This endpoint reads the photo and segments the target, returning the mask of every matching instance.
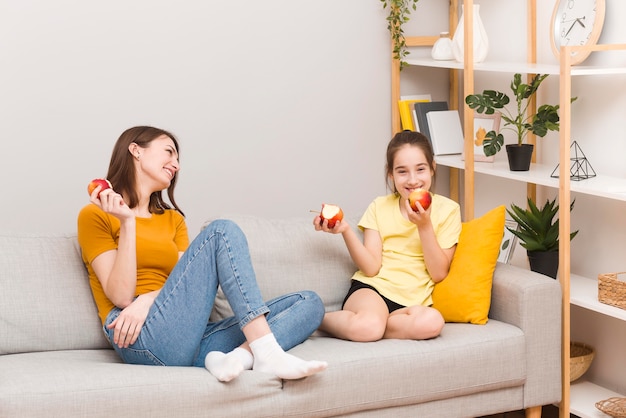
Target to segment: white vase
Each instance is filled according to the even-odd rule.
[[[473,5],[473,62],[478,63],[484,61],[487,55],[489,47],[488,38],[484,26],[480,17],[479,11],[480,5]],[[462,11],[460,19],[452,40],[452,50],[455,60],[459,62],[464,62],[464,11],[462,5]]]
[[[441,32],[440,37],[435,43],[431,51],[431,55],[434,60],[453,60],[454,56],[452,52],[452,41],[450,37],[449,32]]]

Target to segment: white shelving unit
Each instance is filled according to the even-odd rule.
[[[523,62],[484,62],[474,64],[474,72],[484,71],[489,72],[535,74],[543,74],[560,75],[560,66],[555,64],[535,64]],[[571,76],[601,75],[626,74],[626,68],[622,67],[606,67],[584,66],[580,65],[572,68]],[[405,61],[408,65],[413,66],[440,68],[463,70],[463,63],[452,61],[439,61],[428,58],[410,58]]]
[[[572,383],[570,388],[571,394],[570,412],[581,418],[611,418],[593,406],[599,400],[623,396],[617,393],[610,391],[592,383],[584,380],[578,380]]]
[[[569,288],[570,292],[570,304],[622,320],[626,322],[626,310],[621,309],[599,302],[597,278],[591,278],[570,274]],[[570,412],[581,418],[609,418],[595,407],[595,403],[600,400],[615,397],[625,396],[584,380],[578,380],[570,384]],[[555,188],[559,188],[559,180],[550,176],[555,167],[539,164],[532,164],[530,170],[526,172],[518,172],[510,171],[507,162],[474,162],[474,172],[478,173]],[[578,182],[571,182],[571,191],[618,200],[626,201],[626,179],[597,175],[599,176]],[[460,169],[464,169],[464,161],[460,155],[436,156],[436,164]]]
[[[473,172],[477,173],[559,189],[561,179],[552,177],[553,172],[558,176],[558,169],[555,173],[555,165],[532,163],[529,171],[510,171],[507,162],[473,162]],[[587,381],[581,380],[572,383],[569,389],[570,405],[568,411],[582,418],[608,417],[594,406],[597,401],[607,398],[625,396]],[[569,274],[569,286],[570,304],[626,321],[626,311],[599,302],[597,295],[597,278],[590,278]],[[626,201],[626,179],[601,175],[580,181],[569,181],[569,191],[621,201]],[[551,65],[516,63],[488,63],[475,64],[474,71],[480,71],[561,75],[561,66]],[[570,76],[585,76],[626,74],[626,67],[600,67],[578,66],[571,68]],[[408,65],[416,65],[428,67],[462,69],[464,65],[454,62],[439,62],[428,59],[407,60]],[[436,156],[436,164],[463,170],[467,167],[461,155]],[[626,44],[618,47],[626,50]]]
[[[529,171],[510,171],[506,161],[498,161],[493,163],[485,162],[474,162],[474,172],[543,186],[559,188],[559,179],[550,177],[555,168],[556,164],[549,166],[545,164],[533,163]],[[599,175],[595,177],[579,181],[572,181],[570,189],[573,192],[582,193],[622,201],[626,201],[626,179],[615,177]],[[446,166],[460,169],[464,169],[464,161],[460,155],[436,156],[436,161],[438,165]]]
[[[571,160],[569,147],[571,110],[570,101],[572,77],[626,74],[626,67],[586,66],[571,66],[570,52],[585,49],[593,51],[626,51],[626,45],[600,45],[593,47],[567,47],[562,50],[559,64],[542,64],[522,62],[487,62],[474,64],[470,62],[438,61],[427,58],[409,58],[404,61],[410,66],[425,67],[464,71],[464,96],[474,91],[474,72],[488,72],[534,74],[548,74],[559,77],[561,125],[559,169],[555,171],[556,164],[548,165],[534,162],[528,172],[509,171],[508,162],[497,162],[489,163],[464,160],[460,155],[436,156],[437,165],[450,167],[454,171],[465,170],[465,202],[471,207],[464,212],[471,218],[473,214],[474,173],[478,173],[557,189],[559,193],[561,228],[560,233],[564,236],[569,234],[569,212],[570,192],[586,194],[626,202],[626,179],[602,175],[579,181],[570,181],[569,174]],[[570,273],[569,240],[561,240],[560,270],[564,304],[563,317],[563,365],[569,364],[570,316],[568,303],[611,317],[626,321],[626,311],[599,302],[597,296],[597,278],[586,278]],[[569,417],[570,412],[582,418],[608,417],[594,406],[597,401],[616,396],[624,396],[587,381],[579,380],[569,384],[569,368],[563,367],[563,392],[560,417]],[[399,74],[396,70],[392,75],[392,97],[394,105],[399,94]],[[531,33],[528,37],[529,50],[528,61],[535,62],[535,35]],[[529,2],[529,32],[534,32],[532,21],[536,19],[536,2]],[[450,25],[453,30],[457,17],[454,8],[457,2],[451,2]],[[471,22],[466,15],[465,28],[466,43],[471,35]],[[473,112],[465,108],[461,117],[470,122]],[[466,136],[465,151],[471,153],[471,137]],[[468,10],[473,4],[472,0],[463,0],[464,7]],[[428,46],[425,38],[412,46]],[[399,126],[398,118],[394,117],[394,129]],[[451,88],[459,88],[455,80]],[[554,171],[556,177],[565,176],[565,178],[555,178],[551,176]]]
[[[598,290],[597,279],[594,279],[572,274],[570,277],[570,303],[598,313],[625,321],[626,321],[626,310],[621,309],[610,305],[604,304],[598,301]]]

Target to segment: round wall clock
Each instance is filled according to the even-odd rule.
[[[593,45],[597,43],[603,26],[605,15],[605,0],[556,0],[552,17],[550,34],[551,38],[551,47],[556,57],[559,58],[561,46],[576,46]],[[571,63],[574,65],[582,62],[589,56],[590,51],[572,53]]]

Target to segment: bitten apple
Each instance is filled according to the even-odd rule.
[[[100,178],[96,178],[98,179],[93,179],[88,185],[88,193],[90,196],[97,186],[101,186],[102,187],[99,193],[98,194],[98,198],[102,191],[113,187],[112,186],[111,184],[108,180]]]
[[[408,198],[411,208],[416,212],[418,212],[418,208],[416,204],[418,201],[424,210],[428,210],[432,202],[432,197],[429,191],[424,189],[420,188],[415,190],[410,193]]]
[[[321,221],[322,223],[325,219],[328,220],[328,227],[333,229],[337,222],[342,220],[344,215],[342,210],[339,206],[331,204],[322,204],[322,208],[320,214]]]

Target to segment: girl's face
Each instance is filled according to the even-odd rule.
[[[431,168],[421,148],[408,144],[398,149],[394,157],[393,166],[390,175],[397,191],[403,199],[408,199],[409,194],[414,190],[420,188],[428,190],[430,189],[434,172]]]
[[[169,187],[172,180],[180,168],[178,158],[178,154],[174,142],[167,135],[163,135],[150,142],[148,148],[139,148],[140,157],[137,159],[138,167],[138,174],[141,182],[148,182],[152,184],[155,191],[163,190]]]

